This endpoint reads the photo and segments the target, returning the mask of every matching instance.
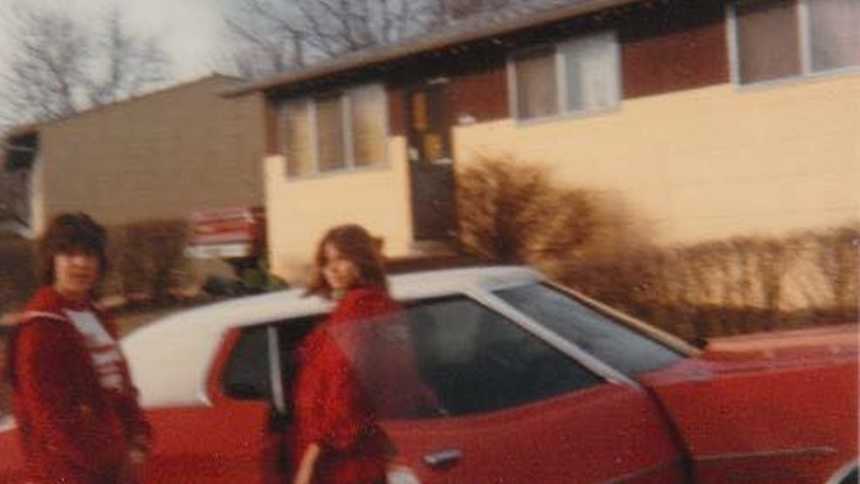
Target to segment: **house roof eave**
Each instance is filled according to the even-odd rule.
[[[353,52],[338,59],[280,74],[270,78],[257,81],[223,91],[222,95],[226,97],[235,97],[262,91],[266,92],[296,83],[334,76],[340,73],[375,65],[381,65],[410,56],[433,51],[460,44],[498,36],[611,8],[639,2],[644,0],[584,0],[574,4],[528,15],[507,21],[488,25],[483,28],[467,29],[455,28],[419,37],[400,43],[367,50]]]

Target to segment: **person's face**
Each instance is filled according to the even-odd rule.
[[[86,298],[95,285],[100,275],[99,258],[94,254],[79,250],[75,250],[56,254],[54,258],[54,287],[62,295],[73,300],[81,300]]]
[[[328,243],[323,247],[324,257],[324,264],[322,269],[325,280],[332,290],[338,291],[347,290],[358,284],[360,278],[358,268],[354,262],[343,254],[333,243]]]

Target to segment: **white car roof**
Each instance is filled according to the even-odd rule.
[[[333,303],[319,297],[304,297],[301,288],[234,299],[172,314],[135,331],[122,340],[122,345],[130,366],[133,380],[140,390],[141,402],[146,407],[193,405],[207,402],[205,383],[209,367],[221,340],[229,329],[285,319],[327,313]],[[429,298],[465,292],[469,290],[487,290],[530,283],[542,278],[538,272],[522,267],[482,267],[476,268],[430,271],[391,276],[389,280],[392,296],[401,301]]]

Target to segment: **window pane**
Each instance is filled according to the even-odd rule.
[[[410,307],[407,316],[415,349],[417,369],[426,385],[433,390],[442,408],[451,416],[495,411],[528,403],[599,384],[603,381],[573,360],[499,314],[467,298],[450,298]]]
[[[265,327],[255,327],[243,331],[230,357],[223,381],[225,393],[235,398],[242,399],[262,400],[268,398],[271,394],[271,384],[269,372],[269,357],[267,332]]]
[[[369,86],[351,90],[350,95],[351,103],[351,120],[354,161],[356,166],[364,166],[382,163],[385,161],[386,111],[386,101],[384,89],[380,86]]]
[[[809,2],[811,36],[812,66],[815,71],[860,65],[860,0],[813,0]]]
[[[737,39],[740,82],[744,83],[775,79],[801,74],[799,42],[799,28],[796,4],[796,0],[766,0],[737,5]]]
[[[282,108],[282,127],[282,133],[287,163],[287,173],[289,177],[314,174],[313,157],[313,146],[309,118],[308,102],[303,100],[285,102]]]
[[[571,342],[601,361],[630,376],[662,368],[683,358],[678,353],[599,313],[580,303],[565,293],[541,284],[534,284],[496,292],[497,295],[524,313]]]
[[[619,99],[619,71],[616,54],[617,46],[615,35],[610,33],[575,40],[565,44],[561,49],[565,59],[565,70],[567,89],[567,111],[573,111],[594,110],[603,109],[616,105]]]
[[[342,104],[340,95],[316,99],[317,140],[319,168],[320,173],[346,167],[344,144],[344,134]]]
[[[558,97],[556,83],[556,77],[554,49],[545,49],[529,53],[517,57],[514,62],[517,103],[517,114],[519,119],[527,119],[556,114],[558,110]]]

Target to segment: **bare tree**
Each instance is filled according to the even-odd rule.
[[[168,80],[169,60],[153,39],[134,35],[125,28],[118,12],[113,10],[100,17],[97,22],[85,24],[61,8],[37,7],[21,3],[16,9],[5,13],[4,27],[11,38],[5,68],[0,74],[0,101],[5,109],[0,110],[0,124],[17,124],[65,117],[93,106],[108,103],[137,94]]]
[[[232,0],[224,2],[224,15],[227,31],[225,51],[215,64],[229,68],[244,77],[258,78],[350,52],[399,42],[409,37],[434,31],[460,19],[509,7],[535,5],[548,0]]]

